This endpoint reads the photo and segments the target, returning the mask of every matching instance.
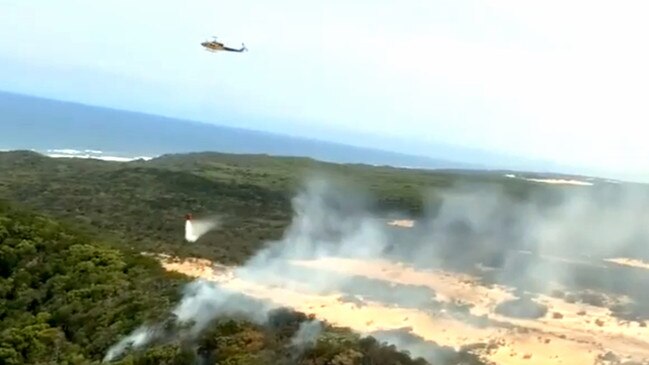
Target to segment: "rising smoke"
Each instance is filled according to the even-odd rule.
[[[109,362],[119,356],[123,353],[128,349],[136,350],[143,346],[147,345],[151,339],[155,337],[154,329],[149,327],[141,327],[136,329],[133,333],[121,340],[116,344],[111,347],[107,352],[102,362]]]
[[[575,264],[574,261],[620,255],[646,257],[646,240],[649,236],[648,214],[649,198],[646,189],[623,188],[619,186],[554,188],[522,197],[495,186],[467,186],[450,188],[429,201],[426,216],[405,234],[397,234],[376,215],[365,196],[329,183],[324,179],[317,178],[309,181],[293,200],[294,217],[281,240],[270,242],[236,271],[235,276],[257,283],[292,288],[304,281],[304,270],[288,264],[289,260],[340,257],[365,260],[384,259],[404,261],[416,266],[429,268],[438,267],[483,275],[485,281],[513,286],[520,291],[547,291],[556,286],[576,290],[592,287],[599,290],[614,290],[627,295],[634,292],[632,285],[639,285],[640,281],[621,274],[622,279],[611,279],[608,272],[592,267]],[[180,303],[173,312],[181,323],[192,323],[186,336],[195,336],[217,317],[240,314],[257,323],[264,323],[272,304],[264,305],[223,289],[213,282],[197,281],[188,286]],[[362,282],[321,270],[309,272],[308,282],[309,290],[320,293],[364,291],[365,296],[384,297],[389,287],[363,287]],[[144,326],[112,347],[106,356],[106,361],[116,358],[132,343],[132,347],[142,347],[154,339],[157,333]],[[301,327],[294,340],[296,345],[312,341],[319,331],[317,322],[308,322]],[[421,297],[421,292],[404,291],[397,304],[414,303],[429,311],[433,306]],[[636,302],[645,305],[649,302],[649,294],[630,295]],[[191,229],[196,236],[201,229],[194,225]],[[492,271],[482,272],[479,267],[490,267]],[[557,255],[571,260],[552,260]],[[643,276],[644,286],[649,280]]]
[[[314,345],[319,336],[323,330],[323,326],[321,322],[317,320],[311,320],[300,323],[299,329],[291,339],[291,346],[295,347],[295,348],[299,354],[306,349]]]
[[[224,317],[241,317],[254,323],[263,324],[267,321],[269,312],[274,306],[225,289],[212,282],[197,280],[185,286],[181,301],[172,312],[173,323],[176,333],[170,333],[166,330],[164,324],[155,324],[142,326],[110,348],[104,358],[103,362],[109,362],[119,357],[129,348],[135,350],[143,347],[153,342],[162,342],[178,338],[185,339],[196,338],[214,319]]]
[[[367,258],[380,257],[388,244],[387,237],[383,228],[384,223],[378,220],[367,211],[365,202],[352,192],[344,193],[341,187],[333,186],[320,178],[309,181],[304,190],[297,194],[293,201],[294,217],[284,236],[280,241],[268,242],[265,248],[261,250],[236,271],[236,275],[253,281],[285,286],[293,281],[301,281],[303,277],[301,269],[288,265],[288,260],[309,259],[317,259],[326,257]],[[309,285],[312,290],[321,292],[340,288],[346,278],[323,272],[317,272],[309,278]]]

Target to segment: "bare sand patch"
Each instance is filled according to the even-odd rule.
[[[589,261],[557,256],[541,253],[536,253],[526,250],[517,250],[513,251],[520,254],[529,255],[533,255],[544,260],[557,262],[561,262],[576,265],[589,266],[593,267],[606,268],[606,266],[602,264],[597,264]]]
[[[556,185],[571,185],[586,186],[590,186],[595,185],[591,182],[571,179],[553,179],[545,178],[547,179],[537,178],[522,178],[525,180],[533,182],[537,182]]]
[[[414,227],[415,223],[414,220],[400,219],[402,220],[394,220],[390,221],[387,223],[388,225],[393,226],[405,228],[410,228]]]
[[[645,269],[649,269],[649,263],[646,262],[642,260],[629,258],[609,258],[611,259],[606,259],[603,261],[613,263],[620,265],[632,267]]]
[[[295,265],[308,267],[367,277],[406,285],[420,285],[429,287],[436,292],[436,299],[443,302],[460,301],[475,305],[470,309],[471,313],[478,316],[492,312],[498,303],[515,298],[509,289],[499,286],[488,287],[477,284],[477,278],[468,275],[438,270],[416,270],[401,264],[383,260],[364,261],[338,258],[328,258],[315,261],[293,261]]]
[[[526,181],[543,183],[555,185],[566,185],[589,186],[593,186],[594,183],[587,181],[580,180],[574,179],[548,178],[530,178],[522,176],[518,176],[514,174],[505,174],[504,176],[508,178],[518,178]]]
[[[528,365],[561,364],[595,364],[598,358],[611,351],[621,358],[636,361],[649,361],[649,328],[614,318],[608,309],[579,303],[567,303],[563,299],[540,295],[534,299],[548,307],[548,314],[538,319],[516,319],[494,314],[494,307],[503,301],[515,298],[510,289],[498,286],[486,287],[469,275],[436,270],[416,270],[401,264],[386,261],[356,260],[337,258],[293,262],[295,265],[353,275],[359,275],[405,285],[426,285],[434,290],[439,301],[461,301],[472,304],[471,313],[477,315],[485,314],[495,322],[487,326],[475,326],[445,312],[426,309],[403,308],[365,300],[362,306],[341,299],[343,294],[322,295],[300,291],[297,286],[264,285],[240,278],[233,274],[233,268],[213,265],[208,260],[192,259],[179,260],[162,256],[161,261],[165,269],[220,282],[225,288],[314,315],[336,325],[350,328],[360,333],[408,328],[414,334],[430,341],[459,349],[463,346],[479,343],[490,344],[471,351],[484,359],[499,364]]]

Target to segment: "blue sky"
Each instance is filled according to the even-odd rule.
[[[444,143],[545,160],[637,179],[649,179],[649,145],[641,132],[648,120],[649,80],[648,3],[644,1],[531,1],[509,0],[475,1],[292,1],[162,1],[0,0],[0,89],[86,103],[357,144],[428,155],[432,154],[431,143]],[[198,43],[213,35],[235,47],[245,42],[250,51],[243,54],[214,54],[203,51]]]

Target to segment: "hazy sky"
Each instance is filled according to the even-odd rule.
[[[649,119],[649,1],[493,0],[347,1],[174,1],[0,0],[0,89],[81,102],[342,141],[427,154],[427,142],[440,142],[474,147],[649,178],[649,143],[641,130]],[[203,50],[198,43],[213,35],[234,48],[245,42],[250,52],[213,54]]]

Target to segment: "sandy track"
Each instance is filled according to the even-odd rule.
[[[603,261],[620,265],[637,268],[648,269],[649,271],[649,263],[646,262],[641,260],[628,258],[612,258],[610,259],[606,259]]]

